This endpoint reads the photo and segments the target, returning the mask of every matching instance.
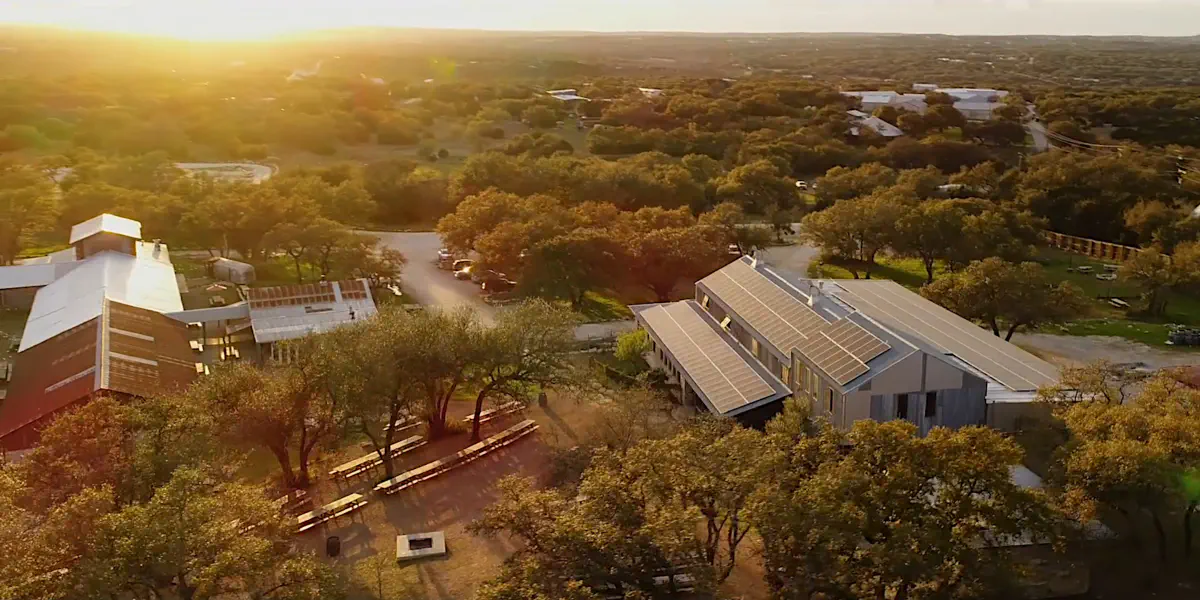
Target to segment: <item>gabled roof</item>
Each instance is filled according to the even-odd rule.
[[[72,270],[40,290],[35,298],[20,345],[22,352],[61,333],[98,317],[102,314],[105,300],[112,300],[127,305],[162,313],[183,311],[173,265],[150,257],[141,258],[113,251],[106,251],[79,262]]]
[[[0,404],[0,437],[30,425],[100,391],[108,391],[143,397],[171,391],[185,386],[195,378],[195,364],[189,345],[186,325],[156,312],[102,299],[100,314],[60,333],[16,355],[8,398]]]
[[[109,214],[103,214],[73,226],[70,235],[69,243],[73,245],[83,239],[102,233],[110,233],[127,237],[137,240],[141,240],[141,224],[137,221]]]
[[[367,281],[362,279],[260,288],[250,288],[248,302],[252,329],[257,343],[267,343],[300,338],[312,333],[321,333],[343,325],[369,318],[378,313]]]
[[[829,320],[810,308],[807,303],[759,270],[750,257],[742,257],[698,282],[697,286],[709,296],[717,300],[769,342],[780,355],[787,356]]]
[[[946,355],[950,355],[1013,392],[1036,391],[1039,387],[1056,383],[1060,374],[1056,367],[1004,340],[894,282],[879,280],[838,280],[826,288],[828,292],[863,314],[902,335],[919,339]]]
[[[699,306],[694,301],[688,300],[670,304],[644,305],[631,307],[654,340],[665,349],[679,364],[694,391],[714,414],[732,416],[784,397],[790,394],[788,387],[771,374]]]

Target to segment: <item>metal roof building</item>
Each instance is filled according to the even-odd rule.
[[[362,278],[348,281],[329,282],[250,289],[248,301],[250,319],[255,341],[260,344],[266,344],[303,337],[309,334],[325,332],[340,326],[372,317],[378,313],[368,282]]]
[[[103,392],[129,396],[145,396],[183,387],[196,376],[196,367],[188,341],[187,325],[165,315],[183,309],[174,269],[164,244],[140,242],[141,223],[111,215],[102,215],[72,227],[72,248],[24,265],[0,268],[0,285],[38,286],[13,365],[13,375],[7,396],[0,404],[0,444],[9,449],[26,447],[36,442],[40,428],[61,410]]]
[[[861,419],[907,419],[924,431],[936,426],[954,427],[993,422],[989,407],[1030,403],[1039,387],[1057,382],[1057,368],[893,282],[861,280],[846,281],[810,280],[778,270],[745,256],[696,283],[696,299],[667,305],[633,306],[638,325],[647,330],[654,342],[654,362],[679,380],[685,401],[692,393],[712,412],[760,423],[778,410],[777,400],[789,394],[809,401],[813,413],[846,428]]]

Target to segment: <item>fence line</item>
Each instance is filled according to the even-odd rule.
[[[1117,262],[1124,262],[1130,258],[1137,255],[1141,252],[1139,248],[1058,233],[1047,231],[1042,234],[1049,245],[1064,250],[1100,259],[1105,259]]]

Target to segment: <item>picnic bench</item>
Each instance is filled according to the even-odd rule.
[[[192,350],[196,352],[203,352],[204,347],[202,342],[198,340],[189,340],[189,345]]]
[[[223,348],[220,354],[221,360],[240,359],[240,353],[235,346],[228,346]]]
[[[497,407],[486,409],[480,412],[480,423],[483,424],[500,417],[509,414],[519,411],[524,407],[520,402],[512,401]],[[475,416],[472,414],[466,416],[462,421],[465,423],[471,423]]]
[[[294,490],[283,496],[274,500],[272,504],[278,508],[283,513],[291,513],[312,502],[306,490],[299,489]]]
[[[391,494],[437,476],[454,468],[468,463],[514,442],[535,432],[539,427],[534,420],[526,420],[500,433],[485,439],[461,451],[404,473],[375,485],[375,491]]]
[[[338,517],[348,515],[364,507],[368,503],[362,494],[355,493],[341,498],[312,511],[297,516],[297,534],[310,530]]]
[[[1130,307],[1129,303],[1125,301],[1118,298],[1112,298],[1107,302],[1111,305],[1117,308],[1126,309]]]
[[[333,480],[345,480],[362,474],[383,464],[378,452],[372,452],[361,457],[337,466],[328,473]],[[389,457],[393,458],[422,446],[427,442],[420,436],[414,436],[392,444],[388,451]]]
[[[1118,277],[1116,273],[1107,273],[1101,274],[1099,273],[1095,275],[1095,279],[1102,281],[1115,281]]]
[[[201,363],[195,363],[196,375],[210,375],[210,370],[207,364]]]

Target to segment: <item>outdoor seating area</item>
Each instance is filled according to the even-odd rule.
[[[328,473],[333,481],[344,481],[368,472],[382,465],[383,461],[377,452],[372,452],[364,456],[337,466]],[[422,446],[426,443],[422,436],[413,436],[392,444],[389,450],[389,456],[393,458],[414,450]]]
[[[490,421],[519,411],[525,407],[519,402],[513,401],[493,408],[486,409],[480,412],[480,425],[484,424]],[[474,419],[474,414],[469,414],[461,420],[465,423],[471,423]]]
[[[349,515],[366,506],[368,502],[362,494],[355,493],[341,498],[312,511],[297,516],[297,533],[303,533],[339,517]]]
[[[273,501],[273,504],[279,508],[280,512],[287,514],[294,513],[301,508],[311,504],[311,498],[306,490],[294,490],[283,496]]]
[[[375,485],[375,491],[391,494],[437,476],[459,466],[469,463],[498,449],[509,445],[524,437],[534,433],[539,427],[534,420],[526,420],[500,433],[485,439],[461,451],[404,473]]]
[[[220,359],[224,361],[227,360],[237,360],[241,358],[241,355],[238,349],[234,346],[230,345],[222,349],[220,355]]]

